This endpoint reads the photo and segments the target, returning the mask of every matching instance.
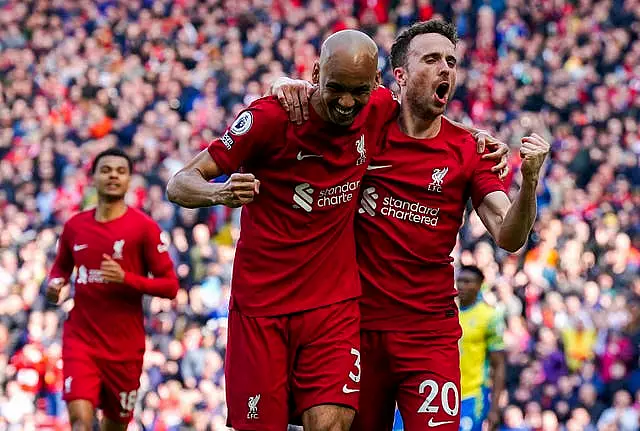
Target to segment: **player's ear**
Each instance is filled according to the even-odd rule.
[[[380,69],[378,69],[376,73],[375,82],[375,86],[377,87],[381,85],[382,83],[382,74]]]
[[[312,83],[316,85],[320,84],[319,83],[319,79],[320,69],[319,61],[316,60],[313,67],[312,76]]]
[[[393,69],[393,71],[394,77],[399,86],[402,87],[406,85],[407,78],[406,76],[405,69],[402,67],[398,67]]]

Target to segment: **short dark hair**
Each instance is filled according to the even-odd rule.
[[[117,147],[113,147],[99,153],[95,158],[92,165],[91,170],[91,175],[95,174],[98,164],[101,158],[108,156],[112,156],[121,157],[127,160],[128,165],[130,174],[133,170],[133,161],[124,151]]]
[[[484,275],[483,273],[477,266],[473,265],[464,265],[460,267],[459,273],[466,271],[470,272],[474,274],[478,277],[480,283],[484,282]]]
[[[459,39],[456,28],[452,23],[446,21],[435,19],[416,23],[401,32],[396,38],[391,48],[390,57],[392,68],[403,67],[406,63],[409,46],[413,38],[419,35],[433,33],[441,34],[452,42],[456,46]]]

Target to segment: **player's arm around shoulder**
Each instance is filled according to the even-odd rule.
[[[236,207],[252,202],[259,191],[260,181],[251,173],[236,173],[243,164],[264,154],[267,146],[271,145],[278,134],[279,126],[287,116],[274,98],[269,97],[256,100],[246,109],[241,112],[220,138],[216,139],[204,150],[199,153],[171,178],[167,186],[167,195],[170,201],[187,208],[194,208],[221,205]],[[223,174],[231,175],[225,183],[210,183],[210,181]]]

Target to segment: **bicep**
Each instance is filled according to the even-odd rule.
[[[217,177],[223,174],[222,170],[214,160],[208,150],[207,148],[198,154],[182,168],[180,172],[187,173],[196,173],[202,176],[206,180],[208,181]]]
[[[510,205],[510,201],[507,195],[502,191],[495,191],[486,195],[476,210],[478,215],[483,223],[495,240],[498,236],[500,227],[508,211]]]

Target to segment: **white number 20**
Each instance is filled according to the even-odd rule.
[[[459,394],[456,385],[452,382],[447,382],[442,386],[441,393],[441,400],[443,409],[448,415],[453,416],[457,415],[459,408]],[[419,387],[419,394],[425,394],[426,389],[429,388],[429,391],[426,395],[425,401],[422,404],[418,410],[418,413],[436,413],[440,410],[438,406],[432,406],[431,404],[437,395],[439,387],[438,383],[433,380],[429,379],[422,382]],[[455,400],[453,408],[449,405],[449,391],[453,391]]]
[[[120,392],[120,399],[121,407],[123,411],[127,411],[129,412],[134,410],[137,397],[137,389],[129,392]]]
[[[351,354],[356,356],[355,360],[354,365],[357,370],[357,375],[352,372],[349,373],[349,375],[350,379],[356,383],[360,382],[361,374],[360,357],[360,353],[357,349],[353,348],[351,348]]]

